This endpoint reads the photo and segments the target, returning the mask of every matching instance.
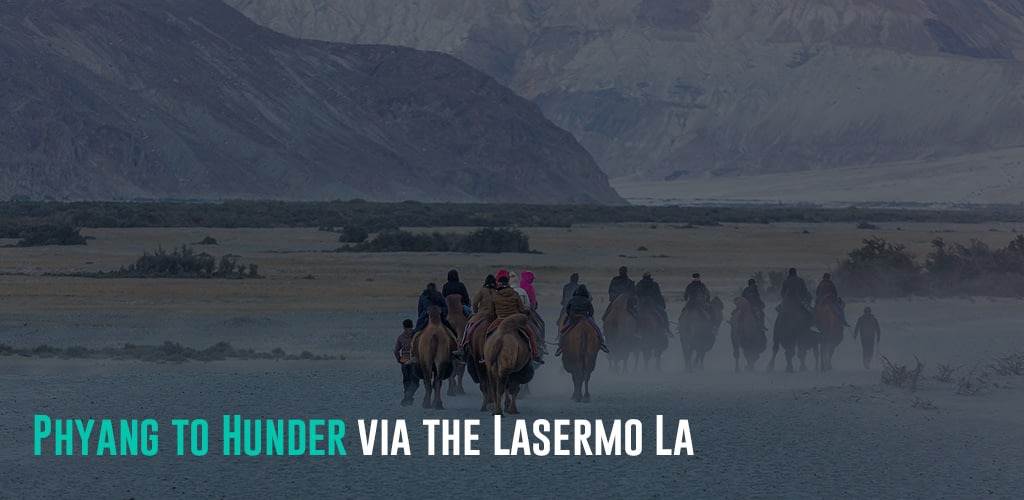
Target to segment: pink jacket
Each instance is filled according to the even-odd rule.
[[[519,282],[519,287],[525,290],[530,302],[530,306],[531,310],[536,310],[537,306],[536,294],[532,283],[534,279],[534,274],[530,271],[522,271]]]

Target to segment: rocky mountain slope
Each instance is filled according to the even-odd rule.
[[[178,198],[189,199],[254,198],[306,200],[360,197],[373,200],[576,202],[621,203],[590,155],[570,135],[544,118],[538,107],[452,56],[387,46],[352,45],[293,39],[257,25],[235,10],[216,0],[38,0],[4,2],[0,10],[0,159],[0,197],[83,199]]]
[[[539,105],[550,119],[575,135],[611,177],[641,180],[674,179],[703,174],[763,173],[951,157],[1024,145],[1024,0],[438,0],[415,2],[379,2],[372,0],[227,0],[256,21],[281,32],[308,38],[365,43],[388,43],[448,52],[485,71]]]

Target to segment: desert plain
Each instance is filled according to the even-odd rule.
[[[444,411],[401,406],[401,374],[391,352],[403,318],[414,318],[417,297],[427,282],[443,283],[448,269],[456,268],[472,293],[497,268],[534,271],[541,313],[553,324],[563,285],[572,271],[593,291],[598,312],[606,306],[608,281],[623,264],[637,281],[646,270],[661,284],[673,322],[682,308],[682,293],[692,272],[700,272],[713,293],[730,304],[752,274],[795,267],[812,283],[870,235],[901,243],[923,260],[933,238],[962,242],[975,238],[1002,247],[1024,226],[997,222],[981,224],[883,223],[869,231],[848,223],[729,224],[695,227],[684,224],[597,224],[558,228],[523,228],[537,254],[336,253],[338,235],[313,228],[245,229],[203,228],[84,229],[88,246],[0,248],[0,342],[19,350],[40,346],[99,348],[171,342],[202,349],[223,340],[236,348],[342,356],[332,360],[245,360],[165,362],[0,355],[0,498],[336,497],[467,496],[569,497],[828,498],[1017,498],[1024,487],[1024,377],[991,375],[976,392],[961,395],[956,378],[987,369],[994,357],[1024,350],[1024,299],[977,297],[847,298],[850,323],[870,304],[882,325],[882,337],[870,371],[860,365],[860,345],[847,329],[830,372],[766,373],[764,355],[753,372],[735,373],[725,324],[702,372],[685,372],[678,338],[671,338],[659,372],[640,363],[636,373],[611,374],[602,354],[591,384],[592,403],[570,402],[572,383],[556,358],[548,355],[514,419],[639,419],[651,430],[656,416],[690,420],[695,456],[656,456],[651,442],[640,456],[498,457],[490,453],[490,414],[479,412],[480,393],[466,377],[466,396],[444,396]],[[232,412],[255,418],[342,418],[352,426],[346,457],[277,457],[175,456],[171,438],[161,436],[161,452],[153,458],[33,455],[33,415],[42,413],[63,418],[205,418],[213,422]],[[210,235],[219,243],[198,248],[218,256],[229,253],[259,266],[260,279],[102,279],[59,275],[107,271],[131,264],[143,252],[197,242]],[[481,419],[481,456],[426,456],[422,418]],[[356,419],[406,419],[410,426],[412,456],[362,456],[355,430]],[[917,391],[881,384],[881,356],[913,367],[915,356],[927,364]],[[963,367],[946,383],[934,379],[938,364]],[[762,288],[772,321],[778,299]],[[409,229],[420,231],[470,231],[466,228]]]

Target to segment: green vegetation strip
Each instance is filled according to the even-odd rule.
[[[688,223],[698,225],[714,225],[722,223],[825,222],[918,222],[971,223],[995,221],[1024,222],[1024,208],[1013,206],[967,206],[954,210],[929,210],[913,208],[876,209],[769,206],[720,207],[477,204],[403,202],[399,203],[379,203],[356,200],[352,201],[314,202],[234,201],[220,203],[176,202],[0,202],[0,237],[21,238],[27,229],[48,225],[67,225],[78,227],[333,227],[359,226],[371,232],[400,227],[437,227],[448,226],[477,227],[568,227],[574,224],[636,222]]]
[[[19,349],[0,343],[0,356],[15,356],[45,358],[138,360],[153,362],[183,362],[188,360],[203,361],[217,361],[231,359],[251,360],[256,359],[289,360],[309,360],[313,361],[332,360],[345,360],[344,356],[322,355],[304,351],[299,354],[289,354],[278,347],[269,352],[259,352],[252,349],[236,349],[227,342],[220,342],[205,349],[198,349],[187,347],[175,342],[166,341],[161,345],[138,345],[127,343],[118,348],[104,348],[96,349],[79,346],[60,348],[44,344],[30,349]]]

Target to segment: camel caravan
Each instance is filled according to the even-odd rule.
[[[669,338],[678,334],[686,371],[703,370],[705,356],[714,346],[725,317],[723,300],[713,295],[696,272],[682,294],[684,305],[672,329],[661,288],[648,271],[638,283],[629,278],[626,266],[608,284],[608,305],[598,325],[590,292],[574,272],[562,290],[556,342],[546,341],[546,323],[539,313],[532,271],[522,271],[521,277],[503,268],[488,277],[472,296],[453,268],[441,291],[431,282],[419,297],[417,323],[405,319],[403,331],[396,342],[395,357],[402,366],[404,389],[403,405],[411,405],[420,380],[424,386],[423,408],[444,409],[441,393],[444,380],[448,380],[447,397],[465,394],[463,379],[466,372],[481,391],[481,411],[491,410],[493,414],[518,413],[518,397],[527,391],[536,369],[545,364],[546,344],[557,345],[556,355],[573,381],[572,401],[590,402],[590,382],[600,351],[605,351],[611,373],[639,371],[642,359],[644,368],[661,372],[661,357],[669,346]],[[798,358],[801,371],[807,370],[806,353],[813,352],[817,371],[831,371],[834,351],[842,341],[846,322],[843,302],[828,272],[823,277],[814,296],[793,268],[779,288],[781,301],[772,330],[772,354],[766,369],[773,370],[779,349],[783,348],[787,372],[795,372],[794,357]],[[728,323],[735,371],[741,371],[741,354],[744,361],[743,370],[752,371],[768,344],[764,302],[753,278],[733,301]],[[869,353],[880,334],[877,321],[867,310],[854,332],[862,334],[865,353]],[[871,354],[865,355],[865,369],[869,365]]]

